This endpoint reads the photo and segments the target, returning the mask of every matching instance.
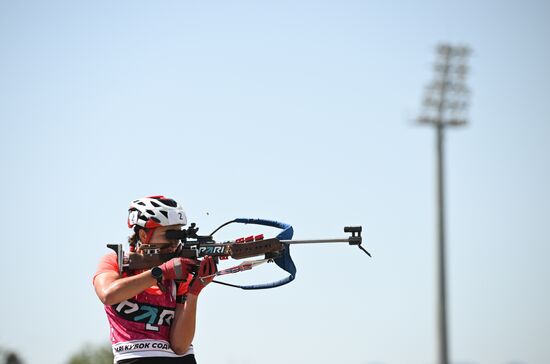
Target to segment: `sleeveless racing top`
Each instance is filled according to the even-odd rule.
[[[192,344],[184,355],[178,355],[170,348],[170,326],[175,315],[176,301],[176,295],[184,295],[187,291],[188,282],[181,284],[177,287],[175,281],[163,281],[167,289],[164,293],[156,285],[131,298],[110,306],[105,304],[105,309],[110,327],[110,336],[115,362],[125,359],[132,359],[150,357],[179,357],[194,354]],[[119,273],[116,253],[112,253],[104,256],[101,260],[94,278],[101,273],[113,271]],[[127,276],[124,272],[123,276]]]

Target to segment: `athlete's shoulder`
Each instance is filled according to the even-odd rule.
[[[107,254],[103,256],[100,260],[93,278],[93,281],[95,281],[95,278],[100,274],[108,272],[113,272],[118,273],[119,269],[117,257],[116,253],[112,252]]]

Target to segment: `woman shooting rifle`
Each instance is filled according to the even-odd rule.
[[[196,364],[192,343],[195,332],[197,301],[199,293],[213,278],[201,278],[211,276],[218,270],[212,257],[206,256],[201,262],[195,277],[191,273],[199,264],[199,260],[177,257],[151,269],[120,274],[116,253],[111,253],[102,258],[93,279],[96,294],[104,305],[110,327],[113,352],[116,364],[146,364],[151,363]],[[166,238],[165,234],[166,230],[181,230],[187,223],[185,212],[175,200],[162,196],[150,196],[133,201],[129,209],[128,226],[133,229],[133,235],[129,237],[130,251],[142,254],[157,254],[172,253],[178,249],[179,240]]]

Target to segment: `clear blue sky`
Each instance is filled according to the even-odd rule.
[[[468,45],[474,50],[468,83],[473,91],[469,127],[447,133],[447,185],[450,352],[453,364],[546,364],[550,362],[550,263],[549,219],[550,215],[550,83],[549,2],[539,1],[288,1],[36,1],[0,1],[0,161],[2,190],[0,271],[4,284],[0,307],[3,317],[0,345],[20,352],[27,363],[61,364],[84,345],[107,343],[108,328],[104,312],[92,289],[91,277],[107,243],[127,240],[126,209],[132,198],[163,193],[182,201],[190,217],[207,231],[233,217],[260,217],[277,219],[294,224],[296,238],[339,237],[343,225],[362,224],[373,260],[348,246],[296,247],[293,251],[299,274],[292,284],[272,291],[248,292],[213,285],[201,298],[195,343],[200,363],[241,364],[264,363],[435,364],[435,271],[434,130],[415,126],[412,120],[418,115],[424,86],[431,80],[435,45],[442,41]],[[245,277],[251,280],[282,276],[268,265]],[[221,238],[235,238],[240,232],[233,230]]]

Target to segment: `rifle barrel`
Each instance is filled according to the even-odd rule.
[[[327,243],[341,243],[343,242],[348,243],[350,242],[349,238],[342,238],[338,239],[322,239],[302,240],[283,240],[279,241],[282,243],[289,244],[306,244]]]

